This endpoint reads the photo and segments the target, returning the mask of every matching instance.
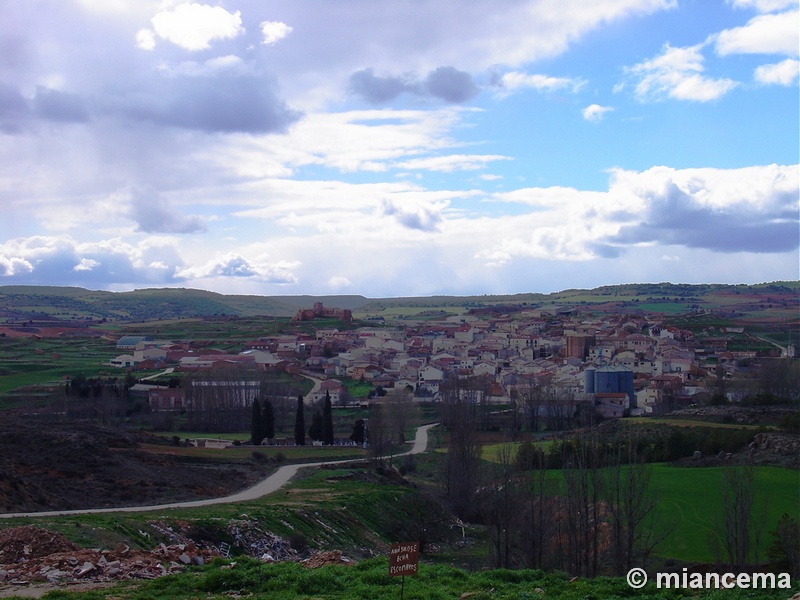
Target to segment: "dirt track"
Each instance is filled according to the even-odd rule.
[[[330,464],[339,464],[359,461],[363,458],[345,460],[316,462],[283,466],[274,473],[251,487],[239,492],[221,497],[154,505],[107,508],[8,513],[0,514],[0,518],[30,517],[123,512],[145,512],[168,509],[197,507],[248,501],[256,499],[275,492],[287,483],[300,469]],[[418,427],[412,448],[407,452],[396,455],[401,456],[405,454],[417,454],[425,452],[427,446],[429,430],[438,424],[435,423]]]

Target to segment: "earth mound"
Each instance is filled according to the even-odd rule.
[[[223,496],[248,487],[267,474],[271,467],[270,463],[244,459],[225,462],[184,457],[142,450],[142,434],[82,421],[43,421],[14,417],[0,419],[0,513],[140,506]]]

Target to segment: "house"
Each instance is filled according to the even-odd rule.
[[[109,364],[113,367],[122,368],[135,367],[136,363],[133,355],[124,354],[111,359]]]
[[[139,343],[143,342],[154,341],[151,336],[123,336],[119,338],[116,347],[120,350],[134,350]]]

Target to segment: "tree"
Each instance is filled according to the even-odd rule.
[[[254,445],[260,445],[264,437],[263,429],[262,414],[258,398],[253,400],[251,418],[251,443]]]
[[[474,515],[476,508],[475,498],[477,493],[481,448],[477,434],[478,419],[476,407],[476,390],[463,387],[461,382],[456,376],[448,379],[439,387],[442,392],[442,418],[444,424],[448,429],[448,450],[445,463],[445,484],[447,497],[453,511],[459,518],[468,519]]]
[[[269,399],[265,399],[263,403],[262,412],[262,429],[263,437],[271,441],[275,436],[275,417],[273,404]]]
[[[298,395],[295,423],[295,444],[300,446],[305,445],[305,429],[304,408],[303,395]]]
[[[325,445],[333,445],[334,441],[332,410],[330,395],[328,391],[326,391],[322,419],[322,434],[321,439]]]
[[[722,519],[723,543],[731,568],[740,569],[746,565],[751,554],[758,560],[758,546],[760,539],[760,529],[755,522],[755,493],[753,485],[755,470],[751,464],[743,467],[727,467],[723,469],[722,478]]]
[[[350,438],[353,442],[359,445],[363,445],[364,441],[365,433],[365,427],[364,420],[359,418],[354,423],[352,432]]]
[[[311,425],[308,430],[308,434],[312,441],[319,441],[324,439],[324,432],[323,417],[321,413],[317,410],[313,414]]]

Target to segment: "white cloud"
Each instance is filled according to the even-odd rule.
[[[585,120],[592,122],[598,122],[602,120],[607,112],[614,111],[614,107],[603,106],[596,104],[592,104],[582,110],[582,115]]]
[[[159,37],[190,51],[203,50],[209,48],[212,41],[235,38],[243,32],[241,14],[238,10],[232,14],[219,6],[213,6],[195,3],[183,3],[171,10],[165,10],[156,14],[152,19],[153,29]]]
[[[667,98],[692,101],[705,102],[719,98],[740,84],[727,78],[715,79],[704,76],[704,58],[701,52],[703,44],[682,48],[673,47],[666,43],[661,55],[625,69],[627,76],[635,82],[635,94],[640,101],[652,101]]]
[[[800,51],[800,11],[795,10],[777,14],[766,14],[757,16],[752,19],[744,26],[722,31],[716,37],[715,49],[718,54],[722,56],[733,54],[780,54],[790,56],[797,56]]]
[[[291,270],[298,267],[300,263],[281,261],[276,263],[260,262],[256,263],[248,260],[237,253],[230,253],[216,257],[204,264],[200,265],[176,269],[174,275],[177,280],[197,280],[211,278],[253,278],[266,283],[281,284],[297,283],[297,279]]]
[[[100,266],[100,262],[93,259],[85,258],[81,258],[79,263],[73,267],[73,271],[90,271]]]
[[[438,156],[412,159],[395,163],[393,166],[403,169],[414,170],[426,170],[442,172],[448,172],[468,170],[476,170],[485,168],[488,163],[501,160],[510,160],[509,157],[498,155],[472,155],[456,154],[454,155]]]
[[[346,288],[352,285],[351,279],[343,276],[332,276],[328,281],[328,286],[335,290]]]
[[[142,29],[137,32],[136,37],[136,46],[141,49],[149,51],[154,49],[156,44],[155,34],[152,30],[148,29]]]
[[[732,3],[735,8],[754,8],[760,12],[776,12],[792,6],[796,6],[798,0],[732,0]]]
[[[524,89],[533,89],[539,91],[551,91],[564,90],[574,92],[578,91],[585,86],[586,81],[582,79],[560,77],[556,77],[540,74],[529,74],[513,71],[504,74],[500,79],[498,84],[503,91],[508,93]]]
[[[767,85],[775,85],[790,86],[794,84],[800,73],[800,61],[793,59],[787,59],[779,63],[759,66],[755,70],[754,77],[757,82]]]
[[[266,45],[272,45],[284,38],[293,31],[293,28],[285,23],[278,21],[265,21],[260,23],[260,26],[263,37],[262,43]]]

